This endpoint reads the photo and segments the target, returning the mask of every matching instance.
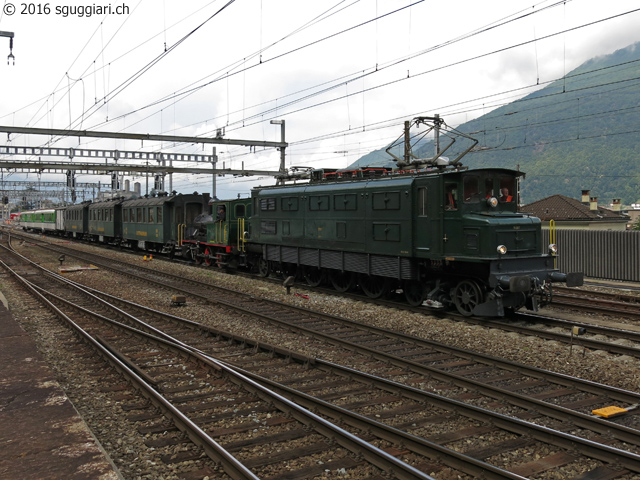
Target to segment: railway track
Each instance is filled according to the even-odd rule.
[[[80,287],[55,275],[34,275],[32,264],[26,278],[11,270],[33,294],[47,299],[48,305],[120,372],[128,382],[132,382],[146,399],[130,401],[124,408],[134,413],[129,416],[130,420],[144,423],[138,429],[141,434],[160,434],[179,430],[185,435],[147,441],[155,448],[188,443],[180,452],[163,456],[163,460],[168,462],[202,460],[204,452],[216,464],[221,464],[229,478],[255,479],[262,478],[307,478],[322,474],[326,470],[343,470],[355,478],[384,478],[385,472],[397,478],[414,479],[428,479],[432,478],[390,454],[253,381],[227,365],[212,358],[136,318]],[[112,318],[125,319],[130,326]]]
[[[634,320],[640,319],[640,297],[623,293],[617,293],[597,292],[590,290],[577,289],[573,288],[571,289],[560,287],[554,287],[554,305],[568,308],[584,312],[595,312],[612,316],[627,318]]]
[[[455,413],[456,419],[438,439],[446,444],[466,443],[475,435],[485,436],[506,418],[520,420],[522,425],[503,427],[501,435],[525,436],[536,441],[553,431],[562,434],[551,444],[556,449],[566,448],[568,443],[575,445],[576,438],[591,438],[581,448],[591,449],[601,435],[610,435],[611,429],[616,430],[614,436],[621,445],[633,444],[638,435],[633,414],[622,417],[627,425],[619,425],[584,412],[610,402],[624,402],[628,406],[638,402],[637,394],[560,376],[552,380],[545,378],[548,372],[530,369],[523,373],[524,365],[503,363],[496,359],[454,349],[377,329],[371,329],[335,318],[329,318],[280,306],[267,302],[258,302],[263,305],[258,313],[254,307],[251,314],[286,327],[357,353],[352,356],[362,369],[374,369],[376,374],[351,385],[356,370],[352,367],[330,378],[327,365],[320,361],[303,360],[302,364],[322,364],[323,371],[310,383],[321,391],[331,390],[331,385],[345,385],[345,375],[349,378],[347,385],[330,396],[352,404],[352,398],[364,395],[362,385],[373,383],[373,378],[383,377],[382,382],[387,382],[386,393],[378,393],[379,398],[389,397],[389,388],[397,398],[411,397],[419,393],[418,405],[435,405],[449,413],[427,411],[428,424],[433,425],[435,419],[442,421]],[[263,378],[289,379],[284,383],[294,384],[298,382],[284,366],[272,373],[262,365],[254,366],[255,359],[236,358],[235,367],[258,371]],[[611,474],[612,467],[606,465],[614,453],[628,452],[631,459],[617,458],[617,462],[635,472],[633,463],[636,447],[630,447],[631,453],[623,448],[617,448],[601,457],[593,453],[581,453],[590,458],[598,458],[604,463],[591,471]],[[568,461],[569,455],[557,453],[519,467],[528,476]],[[485,454],[508,451],[508,446],[515,448],[531,448],[531,444],[523,445],[512,439],[484,447]],[[396,405],[389,410],[386,400],[375,415],[385,418],[396,408],[398,412],[418,411],[421,407]],[[467,412],[462,415],[468,423],[460,427],[459,411],[476,405],[492,405],[492,410]],[[215,300],[218,305],[233,308],[225,291],[225,301]],[[536,432],[520,430],[528,427],[534,422],[540,423]],[[564,432],[574,430],[577,424],[580,434],[563,437]],[[336,378],[325,385],[319,379]],[[242,315],[248,314],[245,297]],[[450,398],[433,394],[446,392]],[[374,401],[363,400],[367,408]],[[454,401],[446,407],[440,401]],[[418,384],[420,392],[410,392]],[[399,385],[408,390],[398,393]],[[250,344],[250,339],[242,339],[243,344]],[[491,412],[499,417],[484,417]],[[488,431],[482,424],[492,425]],[[285,359],[296,355],[284,354]],[[569,463],[580,462],[574,458]],[[246,354],[237,357],[252,357]],[[423,426],[420,422],[411,423]]]
[[[640,335],[633,331],[594,325],[590,323],[561,320],[530,312],[517,313],[512,317],[517,321],[503,320],[477,319],[469,317],[463,317],[452,312],[445,312],[448,317],[465,323],[485,326],[521,334],[536,336],[566,344],[594,350],[599,350],[640,359]],[[156,269],[133,264],[126,262],[100,261],[96,256],[59,245],[42,242],[38,244],[54,252],[71,255],[110,270],[137,280],[143,279],[160,287],[169,288],[178,293],[206,300],[212,298],[211,291],[215,292],[216,297],[235,305],[242,305],[246,297],[225,288],[210,284],[203,284],[201,280],[196,280],[164,273]],[[378,305],[383,305],[423,314],[441,314],[440,312],[420,307],[412,307],[402,303],[380,299],[374,299],[344,292],[341,296]],[[586,331],[587,335],[580,334],[579,338],[573,335],[574,327],[581,328],[580,332]],[[281,281],[272,281],[273,288],[284,288]],[[335,290],[326,290],[325,293],[336,294]],[[572,293],[576,289],[564,289]],[[547,329],[540,329],[541,325],[547,326]],[[234,296],[239,299],[234,303]]]

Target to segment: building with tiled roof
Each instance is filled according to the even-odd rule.
[[[596,197],[589,197],[589,190],[582,190],[582,201],[558,194],[520,207],[520,211],[524,213],[530,213],[541,219],[543,228],[549,228],[550,221],[555,221],[555,228],[601,230],[626,230],[630,221],[629,216],[622,212],[619,198],[613,200],[613,210],[598,205]]]

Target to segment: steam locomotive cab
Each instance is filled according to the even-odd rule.
[[[247,228],[246,221],[251,212],[251,199],[236,199],[234,200],[216,200],[210,203],[211,213],[204,213],[197,217],[186,233],[185,239],[182,243],[183,256],[193,259],[195,263],[222,268],[235,268],[239,266],[247,266],[246,243],[245,233]]]

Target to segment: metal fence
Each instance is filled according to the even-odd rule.
[[[640,282],[640,231],[600,231],[557,229],[554,234],[559,253],[557,266],[561,272],[584,272],[585,277],[597,278],[611,280]],[[543,230],[543,238],[545,246],[549,244],[549,230]]]

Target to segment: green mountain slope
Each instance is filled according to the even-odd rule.
[[[518,168],[527,174],[521,185],[523,203],[527,203],[558,193],[579,199],[581,189],[588,189],[602,204],[610,202],[612,198],[621,198],[624,205],[640,201],[640,47],[638,43],[609,55],[591,59],[561,79],[521,99],[496,109],[456,128],[479,140],[478,149],[465,157],[462,162],[471,167],[495,167]],[[388,164],[384,149],[361,158],[355,165]],[[413,151],[420,156],[432,156],[433,146],[429,143]],[[455,157],[455,151],[447,156]]]

